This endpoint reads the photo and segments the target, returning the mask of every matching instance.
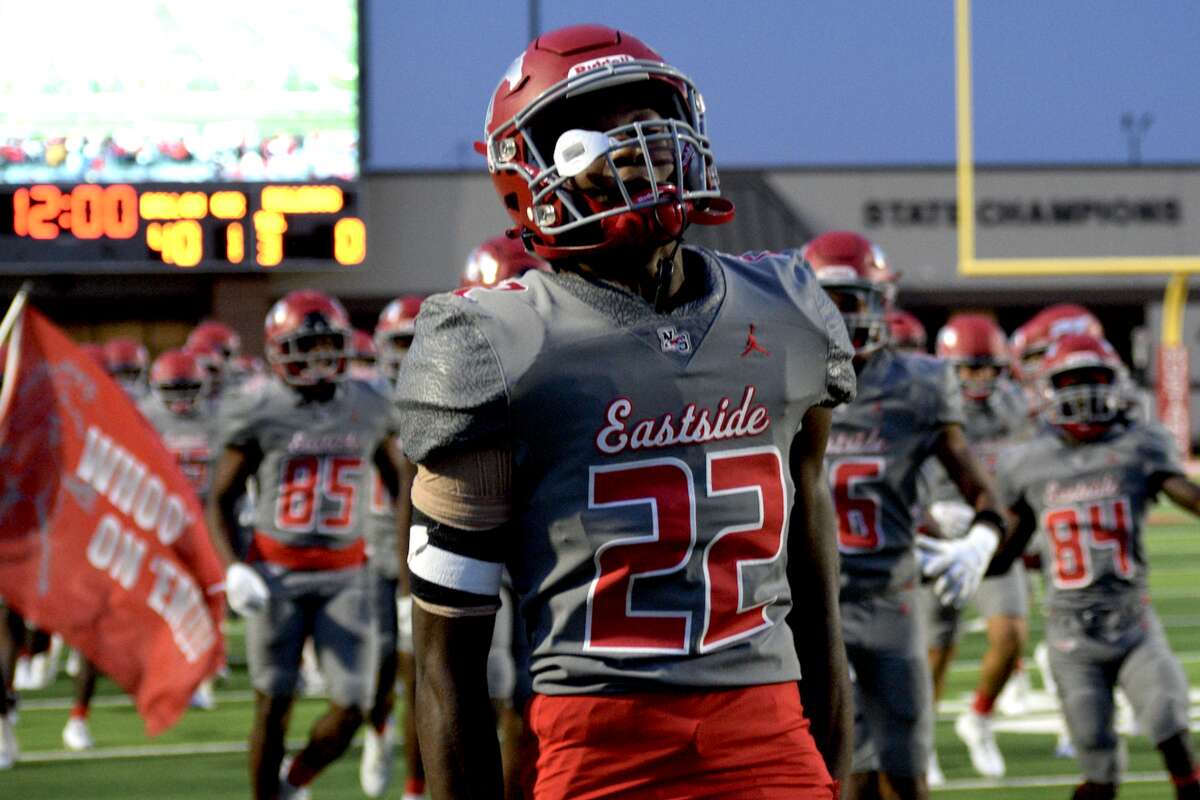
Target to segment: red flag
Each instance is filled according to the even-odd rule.
[[[197,684],[220,668],[225,651],[219,625],[223,612],[222,569],[210,542],[198,500],[171,455],[122,389],[70,339],[38,312],[29,307],[21,313],[11,335],[0,402],[0,596],[37,627],[57,632],[132,696],[151,736],[177,722]]]

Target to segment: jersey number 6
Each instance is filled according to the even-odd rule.
[[[614,509],[631,506],[648,506],[651,529],[644,534],[619,538],[605,543],[595,553],[596,574],[589,587],[584,648],[588,651],[630,654],[688,654],[691,649],[692,611],[635,610],[636,580],[682,572],[691,560],[697,537],[697,499],[692,471],[686,463],[672,457],[590,469],[589,509]],[[707,498],[751,492],[758,500],[758,518],[723,527],[705,546],[702,562],[704,587],[697,586],[680,573],[675,591],[681,605],[691,605],[685,592],[704,591],[704,621],[697,649],[701,654],[737,641],[775,624],[766,613],[776,596],[750,605],[741,572],[746,565],[768,563],[781,557],[787,516],[785,483],[781,455],[776,447],[762,447],[707,454]]]

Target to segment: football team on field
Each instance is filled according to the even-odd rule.
[[[701,96],[691,80],[631,34],[588,24],[544,33],[511,63],[488,106],[481,152],[514,228],[473,251],[458,289],[428,297],[400,296],[385,307],[372,334],[355,330],[338,300],[313,289],[288,293],[266,315],[265,363],[242,354],[237,334],[217,321],[200,324],[183,347],[151,359],[138,341],[114,339],[96,353],[173,452],[204,503],[230,609],[246,621],[246,656],[256,701],[248,764],[255,798],[307,797],[310,783],[366,728],[359,776],[366,796],[383,796],[402,739],[406,797],[465,798],[922,798],[944,780],[933,747],[933,720],[970,602],[984,621],[987,647],[971,705],[954,724],[981,776],[1005,776],[991,718],[1007,683],[1022,684],[1030,614],[1027,565],[1043,572],[1046,622],[1041,675],[1055,693],[1082,777],[1074,798],[1115,798],[1123,753],[1114,722],[1118,688],[1162,757],[1178,798],[1200,798],[1189,732],[1189,686],[1149,599],[1144,519],[1158,494],[1200,516],[1200,495],[1167,433],[1144,412],[1127,371],[1089,310],[1065,303],[1044,309],[1008,337],[988,312],[954,313],[929,345],[920,321],[896,307],[898,276],[875,244],[853,231],[829,231],[792,250],[734,256],[682,242],[688,226],[728,223],[735,211],[720,189]],[[1,769],[17,758],[13,669],[27,632],[11,611],[0,631]],[[293,697],[318,681],[330,704],[297,754],[284,753]],[[73,750],[95,746],[86,718],[96,671],[83,664],[64,742]],[[214,694],[206,682],[193,704],[211,708]]]

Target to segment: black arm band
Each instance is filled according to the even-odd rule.
[[[989,524],[995,528],[999,536],[1003,537],[1007,530],[1007,526],[1002,515],[993,509],[984,509],[977,512],[971,522],[971,528],[980,523]]]

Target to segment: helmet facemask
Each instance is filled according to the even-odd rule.
[[[114,366],[110,368],[110,374],[117,383],[127,390],[133,390],[144,389],[146,372],[145,367],[132,363]]]
[[[964,397],[969,400],[977,402],[984,402],[991,396],[1004,372],[1004,364],[991,358],[975,358],[971,359],[954,359],[955,371]]]
[[[322,330],[303,329],[291,335],[282,337],[277,342],[273,352],[268,353],[272,365],[276,367],[287,383],[293,386],[310,386],[340,382],[345,375],[352,353],[349,347],[349,334],[333,327]]]
[[[179,379],[155,384],[152,391],[165,408],[172,413],[181,416],[189,416],[194,414],[198,411],[201,398],[205,390],[205,381],[198,381],[186,379]]]
[[[887,344],[890,339],[890,330],[886,317],[886,313],[890,304],[889,299],[883,287],[865,282],[840,283],[823,281],[822,286],[841,314],[856,356],[867,356]]]
[[[1047,399],[1041,413],[1048,422],[1064,429],[1076,439],[1087,441],[1100,437],[1119,418],[1123,408],[1123,398],[1118,373],[1110,366],[1090,365],[1056,372],[1044,378],[1044,392]]]

